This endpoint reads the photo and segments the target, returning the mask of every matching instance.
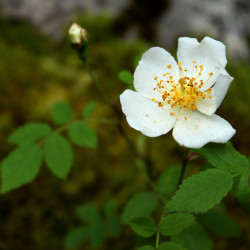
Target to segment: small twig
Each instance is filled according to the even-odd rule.
[[[165,197],[161,194],[160,193],[157,188],[153,182],[151,178],[152,164],[151,160],[147,157],[139,154],[136,148],[130,139],[127,135],[123,127],[123,122],[122,116],[120,110],[116,105],[111,103],[108,97],[102,87],[98,82],[94,76],[89,65],[88,64],[86,60],[81,60],[85,63],[86,69],[93,81],[107,105],[113,110],[116,116],[118,121],[117,126],[117,128],[121,135],[123,137],[131,151],[134,155],[136,158],[140,159],[144,162],[145,166],[144,172],[147,178],[147,180],[152,189],[156,192],[160,199],[164,202],[166,202],[166,201]]]
[[[199,154],[195,153],[189,153],[189,148],[183,159],[182,164],[181,172],[179,178],[178,183],[176,189],[177,190],[178,190],[183,181],[184,176],[185,172],[188,162],[196,156]]]
[[[82,60],[84,63],[87,71],[92,79],[94,83],[98,89],[102,97],[106,103],[110,106],[112,106],[112,105],[108,97],[104,91],[102,87],[98,82],[94,76],[90,67],[86,60]]]

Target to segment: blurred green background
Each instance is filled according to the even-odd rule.
[[[36,250],[63,249],[63,242],[66,235],[71,229],[81,224],[75,214],[76,206],[86,202],[91,202],[100,207],[111,198],[115,199],[119,213],[128,199],[135,193],[149,189],[145,178],[141,171],[136,167],[136,163],[126,144],[112,123],[91,123],[90,125],[97,131],[99,139],[99,146],[97,150],[74,147],[74,163],[67,180],[57,180],[44,166],[34,182],[18,189],[0,196],[0,249],[7,250],[31,249]],[[0,96],[0,161],[15,147],[6,141],[8,136],[15,128],[28,122],[39,121],[45,121],[54,126],[51,121],[50,112],[52,105],[58,101],[64,101],[70,104],[74,111],[74,118],[80,117],[82,108],[91,100],[97,101],[97,107],[94,113],[94,118],[108,118],[113,119],[113,113],[105,105],[87,73],[67,41],[67,30],[70,25],[70,19],[63,32],[63,39],[56,41],[40,33],[27,22],[18,20],[9,19],[3,16],[0,20]],[[86,28],[89,34],[89,62],[96,77],[102,85],[109,97],[120,108],[119,95],[128,87],[117,78],[120,70],[125,69],[133,72],[135,68],[134,63],[135,58],[152,46],[157,45],[153,38],[147,40],[148,35],[140,35],[135,39],[124,39],[116,25],[113,17],[107,14],[92,15],[85,12],[73,19]],[[224,118],[235,128],[237,132],[232,141],[236,149],[245,155],[250,156],[250,115],[250,63],[242,60],[232,60],[229,56],[227,70],[234,79],[226,97],[217,113]],[[150,154],[153,162],[152,176],[156,179],[163,170],[174,164],[180,164],[183,151],[173,139],[170,133],[159,138],[146,138],[128,126],[124,120],[126,131],[142,153]],[[240,206],[234,196],[230,195],[225,200],[228,212],[244,230],[243,235],[236,239],[229,239],[213,236],[215,249],[250,249],[250,238],[249,215]],[[138,238],[130,229],[125,228],[118,239],[107,239],[99,249],[135,249],[143,239]],[[197,171],[203,161],[197,158],[192,165],[193,171]],[[177,40],[175,48],[171,48],[171,53],[176,54]],[[81,249],[94,249],[88,245],[84,245]]]

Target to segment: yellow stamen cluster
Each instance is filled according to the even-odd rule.
[[[195,60],[193,63],[193,70],[188,75],[188,70],[181,67],[182,63],[180,62],[178,63],[179,71],[179,78],[176,83],[172,74],[168,72],[163,75],[163,79],[159,80],[158,81],[159,77],[155,76],[154,79],[157,83],[156,87],[153,89],[161,93],[162,100],[156,100],[154,97],[152,100],[159,103],[157,105],[165,110],[173,110],[178,108],[179,112],[177,115],[184,109],[189,110],[190,113],[196,109],[196,104],[202,101],[207,98],[212,98],[211,93],[213,89],[210,88],[204,92],[200,90],[205,83],[210,79],[213,74],[212,72],[209,73],[205,82],[203,79],[198,79],[201,77],[203,69],[203,65],[197,66]],[[166,67],[171,70],[176,77],[177,75],[173,70],[171,64]],[[175,112],[170,112],[170,116],[175,116]],[[169,107],[169,104],[171,108],[166,109],[165,105]],[[184,117],[186,121],[188,117]]]

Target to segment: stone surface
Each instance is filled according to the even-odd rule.
[[[162,17],[158,24],[158,39],[159,43],[171,46],[179,36],[188,36],[191,34],[199,34],[202,36],[208,35],[223,42],[227,45],[228,51],[231,57],[249,59],[249,48],[247,42],[247,38],[250,34],[250,0],[176,0],[173,1],[169,11]]]
[[[231,57],[238,59],[249,59],[249,46],[247,40],[250,34],[250,0],[169,0],[170,6],[165,10],[160,18],[155,22],[156,30],[155,35],[156,37],[155,42],[161,46],[169,47],[176,46],[176,39],[181,36],[187,36],[198,35],[201,37],[207,35],[224,42],[227,46],[228,52]],[[80,11],[84,11],[98,14],[105,11],[112,15],[117,16],[124,14],[129,15],[129,13],[134,11],[130,0],[42,0],[0,0],[0,5],[2,12],[8,17],[18,19],[24,19],[29,21],[37,28],[46,34],[59,39],[62,35],[62,28]],[[131,27],[127,30],[134,31],[127,34],[136,36],[140,32],[136,32],[137,27]],[[141,9],[145,8],[144,1],[136,0],[136,4],[141,5]]]
[[[0,0],[0,6],[3,10],[4,15],[11,18],[28,20],[36,27],[46,34],[55,38],[60,38],[62,34],[62,27],[71,22],[71,19],[79,12],[83,12],[85,11],[97,14],[101,12],[106,12],[112,15],[117,15],[128,5],[129,1],[119,0],[111,1],[113,0]]]

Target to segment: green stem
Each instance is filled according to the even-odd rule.
[[[92,79],[94,83],[98,89],[102,97],[106,103],[110,106],[112,106],[112,105],[108,97],[104,91],[104,90],[100,84],[98,82],[94,76],[90,67],[86,60],[83,60],[84,63],[87,71],[90,76]]]
[[[109,99],[101,85],[98,82],[94,76],[90,67],[86,60],[81,59],[85,65],[86,69],[93,81],[100,93],[103,99],[109,107],[113,110],[116,115],[118,119],[117,128],[121,135],[123,137],[131,151],[134,155],[136,158],[140,159],[144,162],[145,166],[143,170],[144,174],[145,173],[147,180],[150,186],[163,202],[167,202],[164,196],[160,193],[155,185],[152,180],[151,177],[152,162],[146,157],[141,155],[137,152],[136,148],[125,132],[122,121],[122,116],[120,111],[116,106],[111,103]]]
[[[159,228],[157,229],[156,238],[156,242],[155,249],[157,250],[159,246],[159,242],[160,234]]]
[[[40,145],[41,146],[46,138],[52,134],[56,134],[55,133],[59,134],[67,129],[68,129],[68,127],[75,121],[72,121],[68,123],[62,126],[61,126],[58,128],[52,131],[50,132],[52,133],[50,133],[39,140],[37,141],[37,145]]]
[[[198,154],[194,153],[189,153],[190,150],[188,148],[187,151],[186,151],[182,161],[182,166],[181,171],[178,182],[176,189],[177,191],[182,183],[185,173],[188,162],[195,156]]]
[[[122,123],[122,117],[121,117],[119,109],[114,106],[110,101],[104,90],[94,76],[90,67],[86,60],[81,60],[84,62],[86,69],[93,81],[100,93],[103,99],[110,108],[113,109],[113,110],[118,118],[118,126],[117,126],[120,133],[125,140],[131,150],[135,155],[136,153],[134,152],[136,152],[135,148],[133,144],[127,136],[123,128]]]
[[[237,176],[241,175],[249,169],[244,169],[243,171],[236,173],[230,176],[233,178]]]

